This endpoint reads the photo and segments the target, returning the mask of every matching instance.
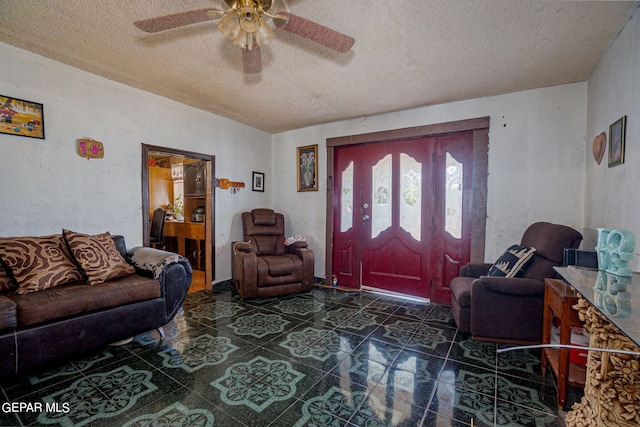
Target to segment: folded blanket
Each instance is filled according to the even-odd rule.
[[[165,267],[173,263],[188,263],[187,259],[180,255],[175,253],[168,253],[168,252],[152,248],[144,247],[137,247],[132,249],[130,253],[131,257],[130,260],[133,266],[141,270],[152,271],[154,279],[159,280],[162,273]]]

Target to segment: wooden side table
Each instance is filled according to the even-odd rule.
[[[560,318],[560,344],[570,344],[571,333],[570,328],[575,326],[582,327],[583,325],[578,316],[578,312],[572,307],[578,303],[577,293],[569,284],[557,279],[546,278],[545,282],[543,328],[543,344],[549,344],[551,340],[551,330],[553,313]],[[543,348],[541,364],[542,368],[542,376],[546,375],[547,369],[549,365],[557,379],[557,397],[559,411],[565,408],[567,397],[567,389],[569,385],[584,388],[586,375],[586,366],[570,362],[570,350],[565,348],[558,349],[552,348]]]

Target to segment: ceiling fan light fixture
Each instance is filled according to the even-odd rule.
[[[237,13],[239,17],[239,22],[240,26],[245,32],[250,33],[255,33],[258,29],[260,25],[260,18],[255,8],[248,6],[241,8]]]
[[[229,13],[220,20],[218,24],[219,31],[226,37],[230,40],[235,40],[242,31],[241,27],[239,23],[239,17],[234,13]]]
[[[233,41],[233,44],[244,49],[252,50],[254,45],[254,35],[241,30],[237,36]]]
[[[255,39],[257,45],[262,46],[270,42],[274,37],[274,33],[270,26],[260,17],[260,24],[258,28],[255,33]]]

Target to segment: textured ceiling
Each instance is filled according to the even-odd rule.
[[[263,69],[259,75],[243,75],[241,51],[218,32],[216,22],[212,21],[154,34],[144,33],[133,25],[133,21],[187,10],[208,7],[222,8],[223,0],[110,0],[0,0],[0,40],[67,64],[246,124],[273,133],[350,118],[586,80],[609,45],[631,16],[638,2],[602,1],[430,0],[358,1],[330,0],[288,0],[286,4],[290,12],[351,36],[357,41],[348,54],[340,54],[279,29],[275,39],[262,49]],[[274,10],[283,4],[283,0],[274,0]]]

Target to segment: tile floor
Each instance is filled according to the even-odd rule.
[[[165,328],[166,338],[161,341],[156,331],[137,336],[132,343],[112,348],[34,375],[2,382],[2,403],[11,402],[57,404],[59,410],[10,413],[0,410],[0,425],[125,426],[468,426],[526,426],[558,426],[556,392],[552,375],[542,379],[538,353],[518,351],[496,354],[496,343],[476,342],[458,333],[449,308],[366,292],[346,292],[318,286],[311,293],[291,297],[243,302],[229,285],[217,288],[188,295],[181,313]]]

